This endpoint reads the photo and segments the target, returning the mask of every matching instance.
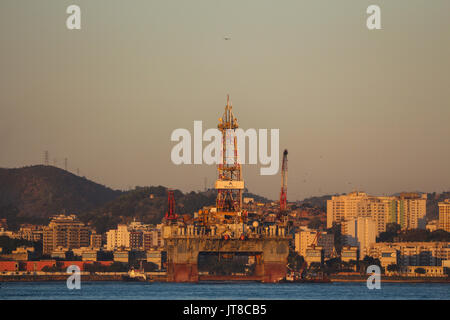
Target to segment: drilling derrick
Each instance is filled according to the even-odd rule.
[[[168,209],[165,215],[165,218],[168,223],[173,223],[177,221],[178,216],[175,212],[175,204],[174,193],[172,190],[168,190]]]
[[[287,162],[287,158],[288,152],[286,148],[283,153],[283,157],[281,173],[281,184],[280,201],[280,205],[279,212],[277,218],[281,219],[282,214],[286,211],[287,207],[287,169],[288,171]]]
[[[217,210],[216,217],[219,223],[237,221],[242,216],[242,192],[244,188],[244,182],[242,178],[241,166],[238,159],[237,146],[237,139],[235,131],[238,127],[237,119],[233,115],[231,103],[227,95],[227,102],[223,116],[219,120],[218,128],[221,132],[222,136],[222,146],[221,163],[218,164],[218,179],[216,180],[215,187],[218,191],[217,195],[216,204]]]

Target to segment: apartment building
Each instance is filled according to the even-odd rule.
[[[295,235],[294,241],[295,245],[295,251],[300,255],[306,258],[306,253],[308,248],[310,248],[314,243],[316,247],[317,246],[322,248],[324,252],[324,258],[329,258],[332,254],[334,246],[334,235],[326,232],[316,230],[312,230],[308,228],[301,228]],[[318,241],[315,243],[313,242]],[[317,234],[320,233],[320,235]]]
[[[162,225],[155,226],[142,224],[139,222],[134,221],[128,225],[122,224],[118,225],[117,229],[109,230],[107,233],[107,250],[112,251],[121,248],[127,248],[133,250],[149,250],[153,248],[163,247],[162,229]]]
[[[395,250],[396,254],[396,264],[402,266],[442,266],[442,264],[450,259],[450,242],[396,242],[392,243],[386,242],[375,243],[370,246],[369,251],[369,255],[375,258],[381,259],[382,257],[388,255],[386,254]]]
[[[22,224],[18,232],[18,237],[25,240],[35,242],[44,240],[43,239],[43,226],[38,225],[24,224],[23,226]]]
[[[90,229],[86,226],[74,215],[59,215],[53,217],[48,226],[43,227],[43,254],[50,254],[55,250],[62,247],[69,249],[89,246],[90,242]]]
[[[94,232],[90,235],[90,247],[98,249],[102,247],[102,235]]]
[[[450,199],[446,199],[445,201],[441,202],[438,203],[439,209],[439,229],[446,230],[444,231],[450,232]]]
[[[129,248],[130,246],[130,233],[126,224],[119,224],[116,229],[112,229],[108,231],[107,232],[107,250],[111,251],[115,250],[119,248]]]
[[[407,229],[425,229],[426,223],[426,205],[427,195],[425,194],[420,195],[416,193],[402,193],[397,199],[397,223],[401,226],[402,230]]]
[[[371,217],[375,222],[377,234],[386,231],[386,225],[389,223],[399,223],[403,229],[425,228],[426,204],[427,194],[420,195],[415,193],[403,193],[398,196],[384,196],[380,197],[374,196],[370,196],[363,192],[352,192],[347,195],[333,196],[332,199],[327,201],[327,228],[332,227],[333,223],[341,224],[345,221],[354,219],[358,217]]]
[[[340,225],[342,226],[341,231],[345,239],[345,244],[349,246],[358,247],[362,258],[369,253],[369,249],[370,245],[376,242],[377,231],[377,227],[376,222],[373,218],[369,217],[358,217],[350,220],[346,220]]]

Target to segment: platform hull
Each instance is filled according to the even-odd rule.
[[[168,272],[167,278],[169,282],[195,282],[199,281],[198,268],[198,257],[201,252],[220,253],[245,253],[258,256],[255,268],[255,273],[252,275],[234,278],[233,280],[251,281],[259,280],[263,282],[278,282],[285,278],[287,269],[287,259],[289,251],[289,238],[285,237],[269,237],[243,240],[235,239],[224,240],[223,238],[202,236],[198,237],[176,236],[165,239],[167,252]]]

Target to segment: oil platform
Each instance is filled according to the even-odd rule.
[[[285,278],[287,269],[287,259],[289,252],[289,238],[282,223],[265,225],[257,221],[248,221],[247,211],[243,209],[242,196],[244,185],[242,170],[237,151],[237,137],[234,130],[238,128],[237,120],[234,116],[231,103],[228,96],[223,116],[219,120],[218,128],[222,134],[221,162],[217,167],[218,178],[214,184],[217,191],[216,206],[205,208],[197,212],[193,224],[187,224],[177,221],[174,205],[170,205],[165,217],[166,224],[163,230],[163,235],[167,252],[167,282],[196,282],[204,280],[224,281],[237,280],[249,280],[267,282],[277,282]],[[200,273],[198,268],[199,258],[201,254],[215,254],[221,256],[227,256],[244,255],[251,258],[254,267],[252,274],[214,275]],[[285,195],[282,190],[282,205],[284,210],[286,205]],[[169,193],[169,204],[173,202],[173,195]]]

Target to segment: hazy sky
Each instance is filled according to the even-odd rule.
[[[61,168],[64,157],[68,158],[69,169],[105,185],[122,189],[139,185],[163,185],[188,191],[203,189],[206,176],[210,186],[216,178],[216,167],[204,165],[173,165],[170,159],[170,152],[175,143],[170,141],[171,132],[177,128],[193,129],[193,120],[203,120],[205,128],[215,127],[223,111],[227,92],[231,95],[235,114],[242,128],[280,128],[280,149],[289,149],[288,200],[302,199],[306,196],[346,192],[357,189],[376,194],[418,190],[432,192],[450,188],[450,1],[377,0],[327,1],[314,0],[276,1],[249,0],[135,1],[106,0],[86,1],[0,0],[0,167],[16,167],[42,163],[45,149]],[[249,190],[274,199],[279,198],[280,176],[259,176],[259,166],[246,165],[243,172]],[[369,31],[366,27],[366,9],[371,3],[381,6],[382,30]],[[66,29],[66,8],[71,4],[80,5],[82,12],[81,30]]]

